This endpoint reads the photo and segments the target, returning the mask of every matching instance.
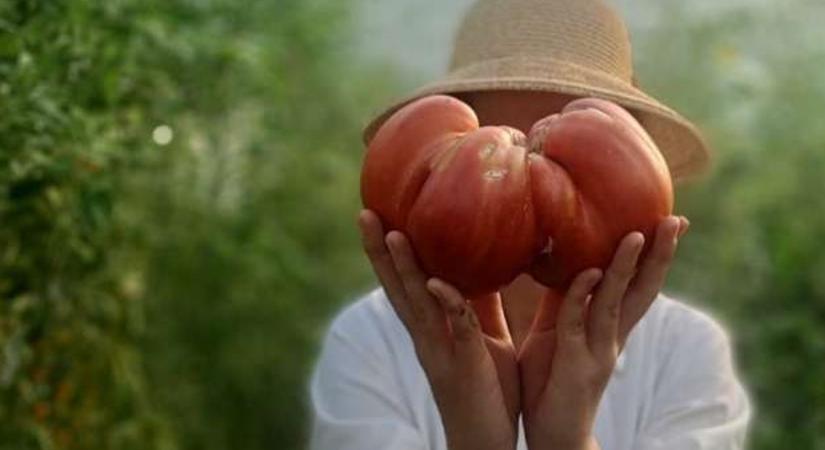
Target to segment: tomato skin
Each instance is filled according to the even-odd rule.
[[[669,170],[663,157],[645,131],[629,113],[617,105],[599,99],[581,99],[568,104],[558,116],[545,119],[535,125],[530,134],[542,158],[532,158],[533,194],[537,204],[539,228],[546,235],[554,239],[553,251],[554,271],[536,271],[538,280],[549,286],[565,287],[575,274],[590,267],[606,267],[612,258],[615,248],[623,237],[632,231],[641,231],[649,244],[659,223],[673,212],[673,189]]]
[[[443,152],[445,156],[433,164],[430,174],[409,214],[407,231],[425,271],[455,283],[456,287],[468,296],[490,292],[509,282],[531,263],[533,253],[538,244],[527,166],[526,149],[516,144],[510,132],[502,128],[484,127],[473,132],[459,140],[454,150],[448,149]]]
[[[479,127],[478,119],[471,108],[459,100],[444,95],[425,98],[403,108],[387,120],[371,141],[364,160],[361,179],[361,193],[364,206],[375,211],[381,218],[387,229],[406,231],[407,216],[421,188],[429,175],[430,164],[433,156],[445,151],[441,143],[452,142]]]
[[[410,239],[424,272],[454,284],[462,293],[471,298],[498,290],[521,273],[530,272],[539,281],[552,288],[564,289],[576,273],[590,267],[606,267],[620,238],[632,231],[641,231],[651,238],[657,224],[671,213],[673,205],[672,181],[665,161],[643,129],[627,111],[611,103],[595,99],[581,99],[568,104],[562,112],[537,122],[528,136],[509,127],[481,127],[473,109],[456,98],[432,95],[401,108],[381,127],[367,149],[361,180],[363,206],[376,212],[388,229],[403,231]],[[553,240],[552,263],[540,256],[549,236]]]

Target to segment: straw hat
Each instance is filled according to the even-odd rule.
[[[475,91],[510,90],[543,91],[582,97],[599,97],[622,105],[636,116],[657,144],[665,157],[675,180],[682,180],[702,172],[710,162],[710,150],[694,125],[677,113],[635,86],[629,37],[625,24],[616,11],[600,0],[479,0],[468,13],[458,33],[449,70],[445,77],[396,102],[371,121],[364,131],[364,141],[368,143],[379,127],[392,113],[413,100],[432,94],[457,94]]]

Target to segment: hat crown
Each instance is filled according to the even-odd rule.
[[[454,71],[476,64],[504,58],[520,57],[533,61],[551,60],[572,64],[611,75],[630,83],[633,76],[631,47],[626,26],[617,12],[602,0],[478,0],[466,15],[457,35],[449,70]]]

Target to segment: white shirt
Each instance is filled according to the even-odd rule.
[[[750,411],[748,398],[734,371],[728,337],[723,329],[704,313],[664,296],[660,295],[630,336],[600,403],[595,424],[595,436],[603,450],[715,450],[743,448]],[[445,434],[427,379],[418,361],[409,335],[381,290],[376,290],[344,310],[334,321],[327,335],[310,387],[313,422],[311,449],[318,450],[446,450]],[[518,450],[528,449],[520,432]]]

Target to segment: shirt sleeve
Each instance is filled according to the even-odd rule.
[[[744,448],[747,428],[751,414],[748,396],[736,376],[732,360],[730,343],[726,332],[708,317],[700,313],[693,312],[675,323],[669,323],[667,337],[661,343],[667,350],[658,374],[651,407],[646,419],[643,423],[637,448],[644,450],[731,450]]]
[[[321,355],[311,381],[310,392],[313,421],[310,443],[311,450],[423,450],[427,448],[424,440],[412,421],[409,408],[403,400],[403,393],[393,372],[399,369],[392,364],[392,353],[376,324],[369,322],[368,317],[359,317],[351,312],[342,314],[333,324],[326,337]]]

